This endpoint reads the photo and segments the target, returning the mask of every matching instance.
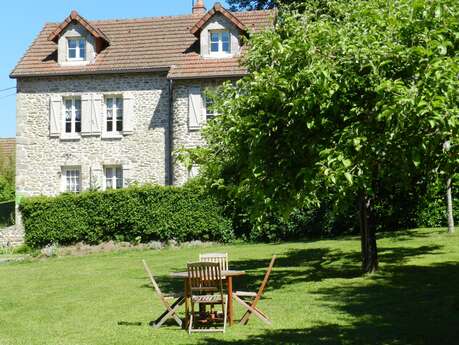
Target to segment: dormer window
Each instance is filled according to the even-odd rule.
[[[68,60],[71,61],[82,61],[86,60],[86,40],[82,38],[70,38],[72,39],[68,39]]]
[[[219,31],[209,31],[210,39],[210,54],[213,55],[220,55],[231,54],[230,35],[229,31],[217,30]]]

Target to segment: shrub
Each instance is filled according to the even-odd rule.
[[[99,191],[90,191],[79,194],[65,194],[55,197],[36,197],[26,198],[20,205],[25,231],[25,242],[32,247],[43,247],[52,243],[67,245],[79,242],[94,243],[122,238],[127,241],[139,241],[146,242],[156,240],[164,241],[172,239],[179,241],[201,240],[208,241],[230,241],[233,237],[231,222],[223,214],[222,209],[215,199],[197,186],[177,187],[168,187],[150,185],[141,187],[131,187],[123,190]]]

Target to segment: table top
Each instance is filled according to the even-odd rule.
[[[228,277],[241,276],[246,274],[246,272],[244,271],[232,270],[228,270],[226,271],[222,271],[222,278]],[[170,274],[170,277],[175,278],[179,278],[183,279],[188,278],[188,272],[174,272]]]

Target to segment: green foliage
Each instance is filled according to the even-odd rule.
[[[444,180],[440,179],[431,184],[425,194],[420,200],[416,208],[415,221],[416,226],[421,227],[432,227],[447,226],[447,210],[445,200],[445,191],[446,185]],[[453,201],[454,218],[459,220],[459,198],[455,198]],[[455,184],[459,183],[459,176],[456,176]]]
[[[453,174],[459,166],[459,111],[457,107],[459,84],[457,1],[399,0],[390,2],[379,0],[353,0],[349,1],[327,1],[327,11],[317,11],[316,1],[301,14],[292,10],[281,13],[275,28],[252,37],[244,63],[251,73],[234,85],[227,83],[215,99],[215,107],[221,115],[213,120],[204,132],[209,148],[193,152],[200,157],[195,161],[203,164],[201,171],[209,186],[243,210],[259,233],[274,213],[287,217],[294,208],[309,209],[329,199],[334,208],[357,209],[356,199],[360,196],[371,201],[371,206],[388,205],[395,197],[421,190],[416,181],[426,185],[441,173]],[[445,152],[442,145],[447,141],[451,144],[449,151]]]
[[[12,200],[14,200],[15,196],[15,188],[13,184],[11,184],[9,180],[5,177],[0,175],[0,202]]]
[[[13,200],[15,197],[15,161],[14,157],[7,156],[4,152],[0,151],[0,202]]]
[[[196,186],[180,187],[145,186],[102,192],[92,191],[79,194],[65,194],[55,197],[35,197],[27,198],[20,204],[25,230],[25,240],[30,247],[41,247],[53,243],[65,245],[81,242],[94,243],[122,238],[127,241],[135,242],[157,240],[165,241],[172,239],[179,241],[197,240],[216,241],[229,241],[233,238],[231,222],[222,215],[222,210],[215,199]]]

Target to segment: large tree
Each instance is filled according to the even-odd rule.
[[[276,212],[287,214],[292,208],[321,200],[324,192],[338,203],[355,200],[360,219],[363,271],[374,272],[378,266],[373,203],[382,189],[401,184],[423,171],[434,177],[444,170],[450,176],[457,172],[459,152],[458,137],[459,113],[457,104],[459,85],[457,1],[451,0],[395,0],[350,0],[346,1],[327,1],[327,10],[319,13],[313,5],[303,13],[282,12],[275,29],[253,36],[245,63],[250,73],[234,86],[229,84],[218,92],[215,108],[221,113],[204,131],[209,147],[196,151],[203,173],[213,188],[223,190],[234,199],[245,203],[246,211],[256,224],[262,226],[266,214]],[[446,140],[449,144],[447,154],[443,151]]]

